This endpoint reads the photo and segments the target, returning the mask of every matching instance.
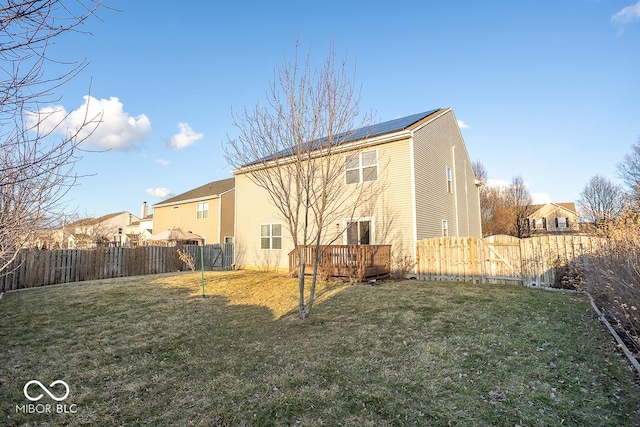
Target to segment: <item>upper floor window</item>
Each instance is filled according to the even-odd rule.
[[[208,218],[209,203],[207,202],[201,202],[197,204],[197,219],[204,219]]]
[[[282,249],[282,224],[261,224],[261,249]]]
[[[449,167],[447,167],[446,170],[447,186],[447,190],[449,193],[453,193],[453,186],[452,169]]]
[[[449,236],[448,223],[448,221],[443,219],[442,222],[442,236],[445,237]]]
[[[377,158],[377,150],[371,150],[349,155],[346,159],[345,165],[346,167],[346,183],[349,184],[377,180],[378,171]]]
[[[536,218],[533,223],[533,228],[537,230],[542,230],[546,229],[546,219],[544,218]]]
[[[556,227],[559,228],[568,228],[569,224],[568,222],[568,218],[564,217],[557,217],[556,220]]]

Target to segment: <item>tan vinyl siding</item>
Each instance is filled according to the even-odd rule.
[[[412,201],[409,138],[403,140],[365,148],[361,151],[377,150],[378,163],[378,178],[371,186],[381,187],[380,193],[373,201],[359,205],[343,215],[334,217],[328,225],[324,243],[344,244],[343,235],[346,223],[349,219],[370,218],[373,222],[373,244],[392,244],[392,254],[397,257],[414,255]],[[236,175],[236,222],[236,250],[237,264],[245,267],[278,268],[283,269],[288,268],[288,254],[293,248],[289,231],[270,201],[267,192],[253,184],[246,175]],[[274,223],[283,223],[282,250],[260,250],[260,225]],[[359,184],[344,184],[346,192],[348,187]],[[348,156],[348,152],[340,156]],[[353,206],[353,202],[346,205]]]
[[[397,260],[404,256],[414,256],[415,248],[413,237],[413,213],[411,172],[410,139],[406,139],[378,146],[379,153],[380,181],[383,186],[380,196],[376,198],[375,217],[376,221],[375,244],[392,244],[392,257]]]
[[[480,217],[479,190],[476,184],[476,177],[466,151],[463,159],[461,155],[457,157],[457,166],[459,173],[458,179],[459,184],[458,189],[458,206],[460,213],[459,217],[460,219],[459,232],[460,236],[482,237]]]
[[[473,171],[453,113],[448,111],[414,133],[414,151],[416,198],[416,226],[418,239],[442,236],[442,220],[447,220],[449,236],[473,236],[480,237],[479,220],[479,204]],[[449,193],[447,183],[447,167],[452,169],[454,189]]]
[[[414,135],[414,150],[416,198],[416,227],[418,240],[431,237],[438,237],[442,235],[442,220],[447,220],[449,227],[449,235],[455,235],[456,226],[455,215],[455,202],[453,193],[449,193],[447,187],[447,167],[451,168],[455,178],[457,177],[454,170],[452,146],[456,145],[457,141],[449,125],[447,115],[436,118],[432,123],[416,131]]]
[[[220,243],[219,238],[219,202],[217,197],[210,199],[159,207],[154,207],[154,234],[173,228],[179,228],[183,230],[192,232],[206,238],[206,243],[211,244]],[[201,219],[197,219],[197,203],[208,202],[209,206],[207,218]]]
[[[220,234],[219,241],[221,243],[223,243],[225,237],[230,237],[234,236],[234,217],[235,195],[235,190],[231,190],[226,193],[222,194],[220,198],[221,202]]]
[[[268,194],[265,190],[251,182],[247,175],[236,175],[236,201],[235,258],[236,265],[240,268],[288,268],[288,254],[292,247],[290,235],[285,223],[279,218],[279,214],[270,201]],[[264,250],[260,248],[261,224],[272,224],[279,223],[283,224],[282,249]]]

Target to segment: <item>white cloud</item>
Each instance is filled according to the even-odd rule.
[[[29,125],[37,128],[40,133],[51,133],[66,134],[78,132],[78,138],[86,144],[105,149],[124,150],[131,149],[138,142],[145,140],[151,132],[151,123],[144,113],[134,118],[124,111],[122,102],[115,96],[108,99],[99,99],[89,96],[84,96],[84,104],[68,113],[63,106],[46,107],[35,113],[30,113],[27,117]],[[83,127],[83,123],[88,121],[92,122]]]
[[[551,196],[547,193],[531,193],[532,200],[533,204],[544,204],[551,203],[552,201]]]
[[[511,185],[511,182],[505,180],[497,179],[487,179],[486,185],[489,187],[496,187],[500,188],[507,187]]]
[[[150,188],[146,189],[147,194],[148,194],[154,197],[161,198],[165,198],[171,196],[173,196],[173,194],[169,189],[161,187],[157,188]]]
[[[170,161],[163,159],[158,158],[158,159],[155,160],[155,162],[160,164],[164,166],[168,166],[170,163]]]
[[[611,21],[615,24],[622,25],[630,23],[636,21],[640,21],[640,1],[633,5],[624,8],[612,16]]]
[[[461,129],[468,129],[469,127],[465,122],[461,120],[457,120],[458,125],[460,128]]]
[[[198,140],[202,139],[204,135],[202,133],[198,133],[194,132],[192,128],[186,123],[178,123],[178,127],[180,128],[180,132],[171,137],[167,144],[170,147],[174,149],[180,149],[185,148],[191,145]]]
[[[532,200],[532,204],[544,204],[553,202],[551,196],[547,193],[538,192],[530,193]],[[487,179],[486,186],[488,187],[492,187],[501,189],[505,189],[511,186],[513,182],[500,179]],[[525,187],[529,186],[526,182]]]

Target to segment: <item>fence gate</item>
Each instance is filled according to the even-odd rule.
[[[212,245],[199,246],[197,245],[185,245],[184,247],[190,254],[193,258],[195,263],[195,269],[198,270],[202,269],[201,260],[204,260],[204,270],[210,271],[215,270],[231,270],[233,266],[233,244],[214,244]],[[203,254],[199,253],[202,249]]]
[[[482,240],[485,278],[488,283],[503,284],[517,282],[523,282],[522,273],[522,257],[520,245],[520,239],[507,235],[496,235],[487,237]]]

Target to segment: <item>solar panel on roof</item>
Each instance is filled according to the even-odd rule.
[[[357,140],[366,137],[371,137],[402,130],[437,111],[437,109],[408,116],[364,127],[356,131],[351,137],[343,142],[347,142]]]
[[[339,135],[335,137],[335,144],[340,144],[377,136],[406,129],[410,126],[428,116],[439,110],[437,109],[424,112],[364,127],[352,132],[345,132],[345,134]],[[327,138],[321,138],[309,143],[312,149],[321,148]],[[277,153],[277,157],[286,157],[294,153],[289,149]],[[273,157],[260,159],[255,162],[247,164],[243,166],[258,163],[272,159]],[[347,133],[350,136],[343,137]]]

